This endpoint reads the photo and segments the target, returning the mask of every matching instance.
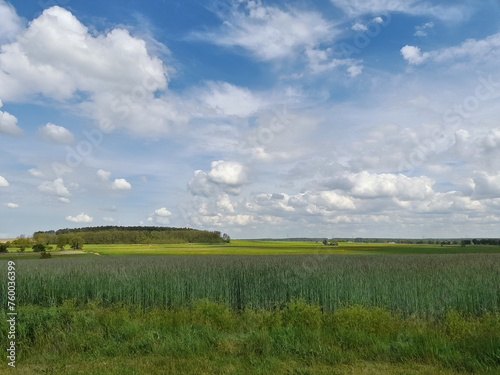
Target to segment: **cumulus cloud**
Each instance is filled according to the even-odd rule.
[[[247,181],[246,167],[241,162],[219,160],[211,162],[211,169],[207,172],[200,170],[195,171],[193,177],[188,184],[189,189],[193,195],[208,196],[217,195],[220,191],[228,193],[233,195],[237,195],[241,192],[241,188]]]
[[[421,51],[419,47],[407,45],[402,48],[401,49],[401,55],[402,53],[404,59],[410,64],[414,65],[418,65],[422,64],[425,60],[429,58],[429,53],[421,53]]]
[[[69,190],[67,188],[64,184],[64,182],[62,178],[57,178],[57,179],[51,182],[52,181],[47,181],[41,182],[43,183],[38,186],[38,190],[42,192],[60,197],[65,197],[70,196]]]
[[[19,100],[36,95],[40,95],[63,102],[77,99],[82,101],[79,106],[83,113],[96,120],[102,130],[109,131],[116,127],[122,127],[143,137],[155,137],[168,131],[174,126],[185,123],[189,118],[186,111],[181,110],[184,106],[184,101],[166,91],[157,96],[157,91],[166,89],[170,69],[158,57],[152,56],[148,50],[146,41],[131,35],[128,30],[117,28],[103,34],[91,32],[71,12],[57,6],[46,9],[38,18],[30,22],[29,26],[13,43],[3,45],[0,55],[0,98],[7,100]]]
[[[125,179],[121,178],[122,179],[115,179],[112,183],[110,180],[111,172],[100,169],[96,172],[96,173],[98,177],[101,181],[105,183],[108,188],[114,190],[130,190],[132,187],[130,183]]]
[[[14,7],[3,0],[0,0],[0,44],[13,41],[15,38],[21,31],[23,29],[24,23],[17,13]]]
[[[116,190],[129,190],[132,188],[131,184],[124,179],[115,179],[111,185],[111,189]]]
[[[286,58],[291,56],[307,46],[312,46],[331,39],[333,32],[332,25],[318,13],[291,9],[284,11],[278,8],[269,6],[263,6],[260,1],[247,1],[243,7],[235,7],[230,16],[225,19],[221,32],[215,33],[197,34],[196,37],[217,44],[230,47],[237,46],[250,51],[260,60],[269,60]]]
[[[40,178],[44,178],[45,177],[44,173],[39,170],[35,168],[31,168],[33,169],[29,169],[28,172],[34,177]]]
[[[211,164],[211,169],[208,173],[208,178],[212,181],[218,184],[233,186],[240,186],[246,182],[246,171],[245,167],[242,163],[238,162],[220,160],[218,161],[213,161]]]
[[[110,217],[103,217],[102,220],[108,222],[113,222],[115,221],[114,218]]]
[[[13,209],[15,209],[19,207],[19,204],[13,203],[5,203],[7,204],[3,204],[7,207]]]
[[[334,178],[330,181],[329,186],[342,190],[347,191],[354,197],[367,198],[396,197],[402,200],[422,200],[433,194],[433,187],[434,181],[427,177],[408,177],[402,174],[374,173],[365,171],[358,173],[350,173],[343,176]]]
[[[153,214],[147,219],[148,222],[152,222],[155,221],[160,224],[164,224],[165,225],[170,223],[170,216],[172,216],[172,212],[170,212],[167,208],[163,207],[160,208],[156,210],[155,210]]]
[[[103,169],[99,169],[96,173],[99,178],[103,181],[108,181],[111,175],[111,172],[102,170]]]
[[[0,176],[0,187],[7,187],[9,186],[9,182],[2,176]]]
[[[74,137],[72,133],[67,129],[61,126],[56,125],[51,123],[49,123],[39,128],[38,133],[39,138],[45,141],[56,143],[66,144],[70,144],[74,142]]]
[[[66,216],[66,220],[69,221],[77,223],[91,223],[93,220],[93,218],[87,214],[83,213],[81,213],[75,216]]]
[[[161,217],[167,217],[172,215],[172,213],[164,207],[161,208],[154,211],[154,214]]]
[[[492,173],[480,172],[473,178],[474,188],[474,193],[478,196],[483,197],[496,198],[500,198],[500,173]]]
[[[23,130],[17,126],[17,118],[9,113],[8,112],[0,111],[0,134],[4,133],[9,135],[18,136],[23,134]],[[0,109],[4,105],[0,99]]]
[[[24,34],[14,43],[3,46],[0,56],[0,66],[3,70],[0,80],[4,84],[0,86],[1,97],[6,97],[39,92],[48,97],[60,100],[72,98],[77,90],[95,93],[111,87],[122,92],[127,92],[137,86],[142,86],[145,80],[150,79],[150,84],[153,88],[164,88],[166,84],[165,69],[159,59],[150,57],[147,51],[145,41],[132,37],[126,29],[115,29],[104,35],[93,36],[89,32],[88,28],[81,23],[68,10],[55,6],[44,11],[37,19],[33,20]]]

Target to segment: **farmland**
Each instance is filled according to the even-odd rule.
[[[199,254],[260,254],[264,255],[275,254],[400,254],[455,254],[478,253],[500,253],[500,246],[469,246],[463,247],[459,245],[419,245],[374,243],[370,244],[360,243],[341,243],[337,246],[326,246],[319,242],[307,241],[275,241],[253,240],[234,240],[229,244],[184,244],[122,245],[85,245],[84,251],[106,255],[176,255]]]
[[[67,256],[68,251],[54,251],[52,259],[33,259],[34,253],[3,255],[0,259],[15,259],[17,272],[17,299],[21,301],[19,331],[26,372],[71,373],[67,358],[77,362],[72,369],[89,373],[126,373],[124,364],[134,357],[139,365],[133,373],[155,373],[152,369],[162,365],[172,373],[244,373],[243,368],[260,369],[253,373],[289,373],[298,367],[304,373],[370,373],[453,374],[465,371],[492,374],[498,369],[500,346],[500,254],[498,246],[456,246],[341,243],[336,247],[314,242],[240,240],[222,244],[126,245],[85,245],[83,254]],[[0,291],[2,307],[6,305],[4,282]],[[5,321],[2,317],[0,340],[4,344]],[[98,363],[109,365],[100,369]]]

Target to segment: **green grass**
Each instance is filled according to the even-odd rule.
[[[70,300],[57,307],[46,307],[26,305],[20,307],[17,331],[17,372],[21,374],[222,374],[414,374],[497,374],[500,367],[500,314],[486,313],[475,317],[465,316],[451,310],[437,320],[425,320],[414,317],[403,317],[383,309],[368,309],[357,306],[339,309],[332,312],[322,312],[319,306],[296,299],[280,309],[269,311],[256,309],[234,310],[225,305],[203,300],[196,302],[188,308],[151,308],[144,311],[132,305],[103,306],[94,302],[82,306]],[[5,351],[6,317],[0,312],[0,350]]]

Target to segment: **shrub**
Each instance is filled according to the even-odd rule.
[[[46,248],[45,245],[39,243],[37,244],[36,244],[32,246],[33,252],[45,252]]]
[[[48,252],[42,251],[40,257],[40,259],[48,259],[52,257],[52,255]]]

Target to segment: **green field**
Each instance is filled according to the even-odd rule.
[[[1,275],[4,279],[0,285],[0,304],[7,306],[5,277],[8,259],[15,260],[18,309],[19,374],[319,374],[498,374],[500,370],[500,247],[340,243],[331,247],[315,242],[238,240],[224,245],[193,244],[171,245],[85,245],[83,254],[52,250],[52,259],[37,259],[41,256],[34,252],[2,254],[0,258]],[[0,317],[0,350],[6,350],[7,317]]]
[[[341,243],[337,246],[326,246],[319,242],[305,241],[268,241],[246,240],[232,240],[230,244],[197,244],[127,245],[84,245],[84,251],[97,253],[103,255],[172,255],[195,254],[312,254],[316,253],[323,254],[450,254],[473,253],[500,253],[500,246],[472,246],[448,245],[444,246],[436,245],[379,244],[351,243]]]

